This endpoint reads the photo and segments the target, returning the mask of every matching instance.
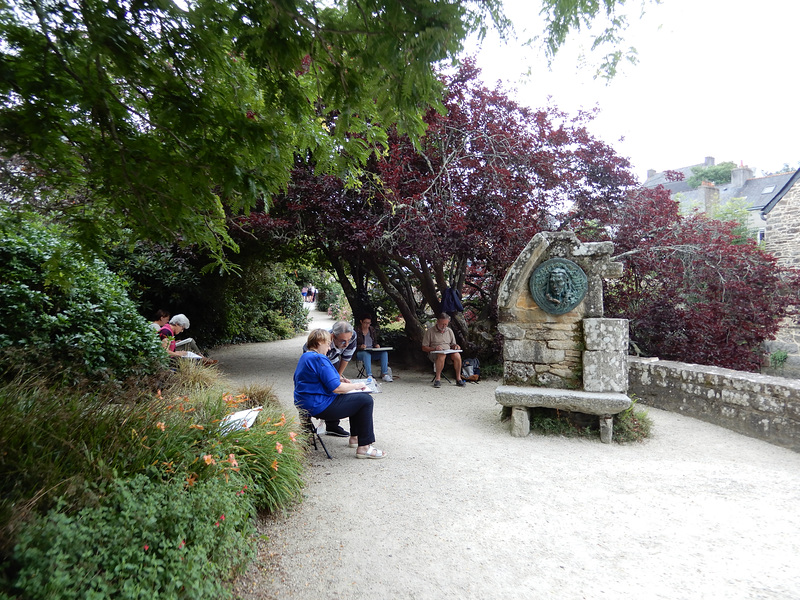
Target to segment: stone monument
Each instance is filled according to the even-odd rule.
[[[627,351],[629,334],[627,319],[603,319],[603,279],[621,277],[623,264],[611,261],[613,246],[612,242],[581,243],[572,232],[547,232],[536,235],[521,253],[504,278],[498,294],[499,330],[504,337],[504,380],[495,393],[497,401],[510,411],[512,436],[527,436],[530,431],[530,409],[534,407],[554,408],[599,416],[601,441],[611,442],[614,415],[630,407],[631,401],[628,395]]]

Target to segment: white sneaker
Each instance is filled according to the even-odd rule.
[[[392,382],[393,380],[391,374],[390,374],[387,372],[386,374],[382,376],[382,380],[385,382]]]

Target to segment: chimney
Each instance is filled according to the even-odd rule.
[[[744,186],[747,180],[753,178],[754,174],[753,170],[748,167],[742,166],[731,170],[731,183],[733,187],[740,188]]]
[[[714,213],[719,203],[719,191],[713,182],[703,181],[700,187],[703,196],[701,196],[705,213],[710,215],[710,214]]]
[[[651,169],[647,170],[647,179],[649,179],[655,176],[656,174],[656,170],[654,169]]]
[[[710,167],[715,165],[715,161],[714,157],[707,156],[704,160],[704,166],[706,167]]]

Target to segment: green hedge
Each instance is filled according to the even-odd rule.
[[[120,379],[153,371],[164,364],[166,356],[148,322],[142,317],[128,297],[123,282],[99,261],[84,253],[66,237],[58,226],[47,224],[33,214],[15,214],[0,208],[0,349],[17,349],[21,358],[29,356],[39,363],[49,362],[63,365],[68,372],[75,372],[93,377]]]

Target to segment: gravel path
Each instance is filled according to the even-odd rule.
[[[310,453],[304,502],[295,508],[260,522],[259,558],[239,580],[236,589],[242,599],[553,599],[800,599],[800,455],[684,416],[647,408],[654,423],[654,436],[643,444],[623,445],[554,437],[512,438],[493,398],[497,381],[432,389],[429,372],[394,371],[399,377],[375,396],[376,446],[389,452],[387,459],[375,461],[356,460],[345,439],[324,437],[334,459],[328,461],[322,451]],[[292,376],[305,336],[286,341],[226,347],[213,353],[232,383],[268,383],[288,410],[292,408]],[[323,313],[313,312],[314,326],[328,327],[333,322]],[[344,373],[354,377],[354,365]]]

